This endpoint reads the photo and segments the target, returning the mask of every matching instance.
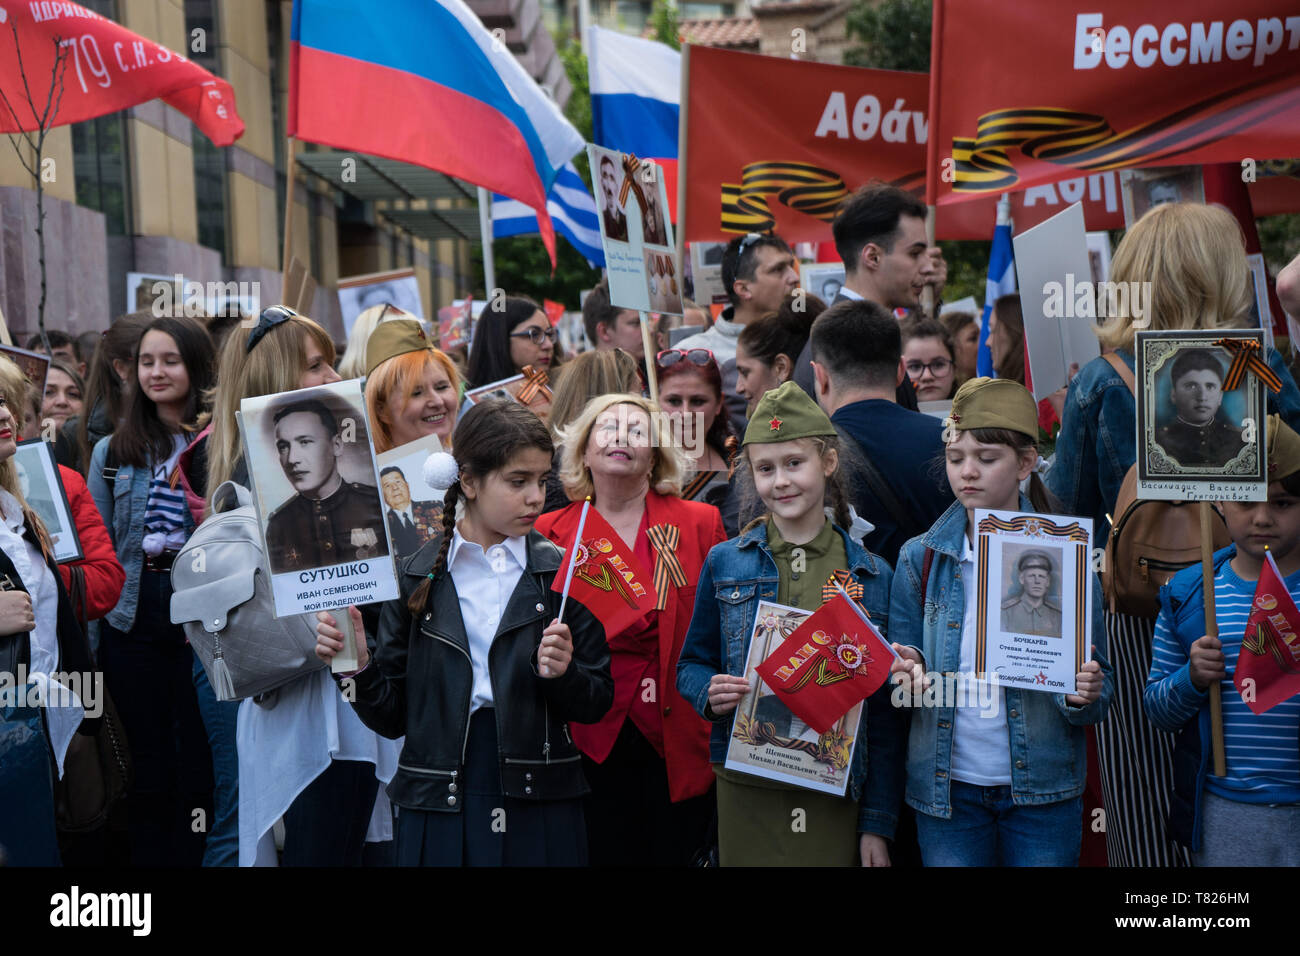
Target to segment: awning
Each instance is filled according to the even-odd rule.
[[[418,238],[429,240],[460,239],[475,241],[480,240],[477,204],[477,187],[441,173],[422,167],[353,152],[322,149],[299,153],[296,158],[297,163],[328,182],[338,190],[359,200],[386,204],[379,212],[387,219]],[[436,200],[452,200],[455,208],[436,208]],[[411,208],[418,203],[427,208]]]

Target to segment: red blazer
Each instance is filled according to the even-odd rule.
[[[78,566],[83,569],[86,589],[87,620],[95,620],[103,617],[117,605],[125,580],[125,572],[117,557],[113,543],[86,483],[79,473],[60,464],[59,471],[69,502],[71,514],[83,551],[83,557],[80,561],[57,565],[65,589],[70,589],[71,567]],[[83,609],[75,608],[79,619]]]
[[[719,511],[712,505],[649,492],[646,499],[647,525],[674,524],[681,532],[676,553],[688,585],[679,589],[669,582],[670,598],[664,610],[658,614],[659,650],[659,700],[664,730],[664,745],[671,800],[675,802],[706,793],[713,781],[708,745],[711,727],[677,691],[676,668],[695,605],[696,587],[708,550],[727,539]],[[572,544],[582,503],[574,503],[565,508],[542,515],[535,528],[566,550]]]

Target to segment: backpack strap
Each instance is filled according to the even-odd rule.
[[[1119,357],[1117,353],[1112,352],[1102,356],[1119,375],[1129,389],[1131,394],[1136,398],[1136,388],[1135,377],[1133,371],[1129,369],[1126,363]]]
[[[934,550],[926,546],[923,562],[921,585],[921,589],[922,603],[924,604],[925,595],[927,591],[928,583],[934,556]]]
[[[120,467],[120,461],[113,448],[111,438],[107,450],[106,456],[101,474],[104,480],[110,485],[114,483]]]

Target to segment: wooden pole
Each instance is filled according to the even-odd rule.
[[[650,335],[648,313],[641,311],[639,315],[641,333],[645,358],[646,377],[650,400],[656,403],[658,402],[656,351],[653,347]]]
[[[1209,501],[1201,501],[1200,505],[1200,523],[1206,635],[1218,638],[1215,599],[1213,561],[1212,522],[1215,518]],[[1212,750],[1215,776],[1226,777],[1226,767],[1220,682],[1215,681],[1208,687],[1211,718]]]
[[[290,135],[287,139],[286,181],[286,194],[284,214],[284,227],[282,275],[287,276],[290,265],[292,249],[292,211],[294,203],[296,163],[296,139]]]
[[[9,346],[13,345],[10,333],[4,315],[2,307],[0,307],[0,342]]]
[[[920,306],[922,311],[928,318],[935,319],[935,289],[932,283],[927,282],[922,289]],[[934,247],[936,230],[935,221],[935,205],[927,205],[927,212],[925,224],[926,229],[927,255],[929,247]]]

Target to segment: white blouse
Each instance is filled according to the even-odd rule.
[[[67,685],[72,682],[56,672],[59,668],[58,625],[58,586],[39,548],[23,537],[24,525],[22,506],[16,497],[0,487],[0,547],[12,562],[33,604],[35,627],[30,634],[30,660],[27,679],[40,689],[40,696],[46,711],[46,721],[61,777],[68,745],[86,714],[80,696]],[[79,686],[86,686],[92,675],[78,676]],[[97,708],[92,699],[92,710]]]
[[[527,564],[526,540],[523,536],[510,538],[485,550],[479,545],[464,538],[458,528],[454,533],[447,560],[447,565],[456,590],[469,645],[473,674],[473,683],[470,712],[493,705],[493,695],[489,672],[489,651],[499,627],[502,615]]]

